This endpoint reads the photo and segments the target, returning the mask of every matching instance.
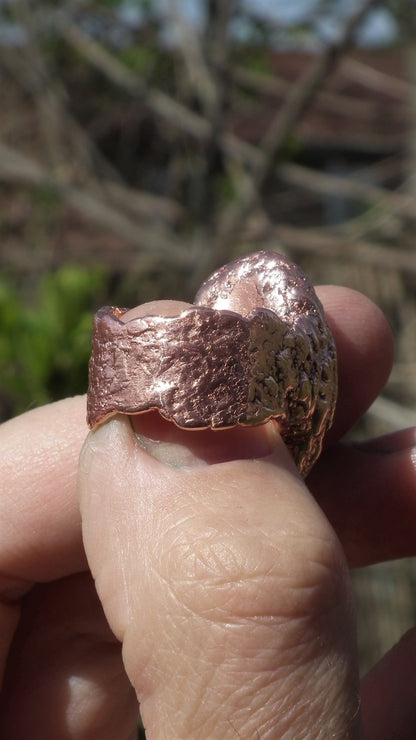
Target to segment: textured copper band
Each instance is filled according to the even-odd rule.
[[[259,252],[225,266],[212,275],[199,290],[193,306],[172,317],[148,316],[121,321],[127,309],[104,307],[95,315],[88,395],[88,424],[94,427],[115,413],[135,414],[155,408],[165,417],[183,428],[217,428],[262,423],[271,418],[275,418],[302,474],[306,475],[320,453],[324,434],[332,423],[337,393],[337,374],[335,345],[321,305],[309,280],[296,264],[273,252]]]

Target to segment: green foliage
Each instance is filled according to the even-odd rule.
[[[52,187],[44,186],[38,188],[35,193],[36,200],[41,207],[45,210],[46,214],[50,214],[55,215],[57,210],[61,203],[61,199],[58,192]]]
[[[87,384],[87,366],[90,353],[92,318],[107,279],[105,271],[100,268],[91,269],[75,266],[64,266],[55,273],[47,275],[40,281],[33,301],[23,301],[18,289],[9,281],[0,278],[0,369],[1,397],[5,407],[2,413],[3,417],[21,412],[29,408],[70,395],[85,392]]]
[[[121,5],[120,0],[95,0],[97,6],[99,7],[101,6],[105,8],[110,8],[112,9],[117,8]]]
[[[250,71],[260,74],[275,74],[269,48],[266,44],[257,44],[253,43],[240,47],[235,55],[237,62]]]
[[[119,57],[122,62],[132,71],[136,72],[142,75],[147,75],[152,69],[156,63],[157,59],[157,54],[154,48],[150,48],[143,45],[133,45],[127,47],[120,52]]]
[[[302,140],[293,132],[288,136],[286,137],[282,145],[281,150],[278,156],[278,161],[283,161],[292,160],[295,158],[300,156],[302,149]]]

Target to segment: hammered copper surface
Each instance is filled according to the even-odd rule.
[[[252,425],[274,418],[278,421],[282,436],[290,449],[302,475],[306,475],[320,453],[324,434],[332,423],[337,393],[337,374],[335,345],[321,305],[309,280],[296,264],[273,252],[259,252],[225,266],[212,275],[199,290],[193,306],[174,317],[148,316],[123,322],[122,318],[127,309],[104,307],[95,316],[88,399],[88,423],[92,428],[116,412],[136,414],[156,407],[163,416],[184,428],[229,427],[237,424]]]

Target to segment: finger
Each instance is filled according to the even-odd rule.
[[[26,580],[52,578],[80,568],[83,558],[79,535],[77,509],[74,505],[74,471],[79,449],[85,434],[83,400],[73,399],[62,404],[31,412],[3,427],[0,441],[5,452],[2,462],[3,495],[0,499],[5,514],[0,520],[7,524],[7,537],[2,537],[1,564],[5,566],[3,572],[8,570],[17,575],[17,579],[4,580],[2,586],[6,601],[4,616],[11,632],[16,620],[16,611],[13,607],[14,599],[27,588]],[[22,457],[22,439],[25,440],[25,455]],[[16,489],[20,491],[20,496],[13,496]]]
[[[381,450],[372,450],[368,447],[336,449],[333,454],[326,454],[307,481],[341,539],[352,567],[410,554],[415,551],[414,510],[414,458],[411,443],[403,438],[401,450],[395,450],[397,443],[390,439],[395,455],[380,455]],[[390,328],[382,312],[366,297],[352,290],[330,286],[323,286],[317,289],[323,303],[337,343],[339,371],[339,396],[333,428],[328,434],[327,445],[340,437],[370,405],[385,383],[391,368],[393,353],[393,342]],[[142,443],[156,455],[166,459],[170,449],[174,458],[180,451],[183,457],[192,448],[191,459],[211,461],[232,459],[236,457],[261,457],[270,451],[269,445],[273,443],[273,435],[263,427],[257,428],[257,436],[245,437],[242,430],[231,430],[220,437],[207,431],[192,435],[192,441],[184,441],[189,434],[162,422],[156,413],[151,422],[145,421],[149,439],[141,438]]]
[[[391,369],[394,350],[392,334],[387,321],[380,309],[371,301],[363,295],[353,290],[335,286],[322,286],[317,288],[317,292],[322,302],[336,342],[338,357],[339,395],[334,424],[328,435],[327,445],[340,438],[371,404],[385,384]],[[169,301],[157,301],[137,307],[123,316],[122,320],[153,314],[172,316],[186,308],[187,304]],[[237,299],[229,299],[229,310],[235,309],[232,300],[237,300],[235,310],[240,310],[245,298],[245,293]]]
[[[40,580],[62,575],[82,567],[82,551],[79,534],[79,520],[75,496],[75,480],[78,455],[87,431],[83,398],[73,398],[32,411],[5,424],[0,427],[0,446],[2,450],[0,485],[0,520],[3,524],[0,557],[3,573],[10,570],[23,579]],[[331,324],[338,345],[340,382],[339,402],[332,437],[338,437],[342,431],[350,425],[371,401],[388,374],[391,361],[392,344],[389,329],[381,313],[369,300],[354,291],[325,285],[318,291]],[[13,567],[8,568],[9,557]]]
[[[34,581],[46,581],[61,577],[87,567],[82,544],[80,519],[76,496],[76,475],[79,453],[87,431],[85,419],[85,398],[74,398],[31,411],[0,426],[0,521],[1,525],[0,548],[0,629],[2,636],[0,643],[0,684],[3,673],[7,654],[19,616],[19,600],[30,588]]]
[[[348,576],[338,540],[300,478],[283,443],[276,437],[274,454],[259,460],[242,460],[214,463],[190,464],[192,450],[167,464],[145,451],[136,439],[128,420],[117,417],[89,436],[81,456],[79,486],[85,546],[96,586],[110,625],[123,644],[125,667],[139,697],[143,719],[149,736],[192,737],[200,736],[230,738],[259,734],[263,737],[324,735],[329,730],[339,737],[355,737],[357,718],[357,695],[354,626]],[[147,416],[140,421],[145,437]],[[222,432],[216,436],[220,450]]]
[[[35,740],[47,738],[93,738],[97,740],[129,739],[137,727],[138,709],[136,698],[123,667],[120,646],[110,630],[102,612],[91,577],[83,573],[53,583],[35,587],[23,601],[22,615],[8,661],[8,669],[0,700],[0,735],[3,740],[22,740],[29,737]]]
[[[25,580],[39,581],[57,578],[85,567],[81,537],[80,521],[76,497],[76,485],[77,463],[81,447],[88,431],[86,423],[85,398],[76,397],[30,411],[0,426],[1,471],[0,476],[0,520],[2,524],[2,535],[0,541],[0,571]]]
[[[325,452],[308,478],[308,484],[336,531],[346,552],[350,567],[357,567],[416,554],[416,429],[409,429],[358,445],[339,445]]]
[[[64,575],[72,570],[79,570],[82,564],[82,552],[79,535],[79,520],[75,496],[76,467],[80,448],[87,432],[85,420],[85,398],[74,398],[34,410],[0,426],[0,446],[2,450],[1,475],[0,519],[4,524],[0,553],[3,571],[9,572],[7,558],[11,559],[14,573],[25,579],[39,580]],[[340,395],[333,434],[336,438],[368,405],[383,383],[389,371],[392,347],[390,331],[380,311],[362,295],[347,289],[325,286],[318,290],[336,339],[339,353]],[[358,375],[363,382],[357,382]]]
[[[333,427],[328,433],[326,443],[329,445],[340,438],[363,414],[379,394],[386,382],[391,371],[394,352],[394,344],[391,329],[382,311],[371,301],[362,294],[350,289],[333,286],[322,286],[317,288],[317,292],[322,302],[335,339],[338,357],[339,395]]]
[[[322,301],[337,344],[339,376],[339,394],[334,423],[326,438],[327,449],[308,478],[308,484],[337,532],[345,550],[351,568],[389,559],[416,554],[416,521],[416,440],[412,431],[405,431],[364,445],[329,447],[362,415],[382,389],[389,375],[393,358],[393,341],[390,328],[382,312],[369,300],[357,292],[332,286],[324,286],[317,290]]]
[[[416,719],[416,709],[414,675],[414,669],[416,658],[416,629],[412,629],[394,646],[364,679],[362,683],[362,711],[365,736],[374,740],[391,740],[391,738],[400,738],[400,740],[411,740],[415,737]]]

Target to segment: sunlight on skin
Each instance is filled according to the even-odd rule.
[[[140,447],[127,419],[117,418],[91,435],[82,457],[81,480],[85,543],[104,609],[114,633],[124,640],[124,664],[145,704],[150,739],[185,735],[169,725],[172,716],[189,728],[186,738],[197,737],[216,720],[219,728],[211,737],[246,736],[277,737],[279,721],[289,722],[287,689],[293,678],[295,694],[290,690],[292,717],[301,730],[290,728],[293,736],[301,736],[306,722],[312,721],[310,737],[315,737],[323,720],[322,737],[332,729],[344,738],[358,708],[354,662],[348,646],[353,638],[352,618],[340,595],[348,596],[342,552],[327,521],[294,470],[292,462],[276,434],[271,455],[249,454],[214,464],[240,430],[185,432],[153,412],[134,417],[135,427],[153,441],[164,440],[165,449],[158,460]],[[66,722],[52,691],[73,674],[74,640],[90,634],[95,650],[114,651],[113,676],[121,656],[99,609],[93,623],[91,605],[68,587],[85,566],[75,488],[77,458],[86,433],[84,398],[75,398],[29,412],[0,427],[1,463],[0,488],[0,572],[4,574],[0,587],[7,616],[1,627],[6,645],[13,638],[13,619],[6,625],[10,598],[30,588],[30,581],[53,581],[33,593],[39,600],[37,615],[49,614],[24,634],[44,662],[25,665],[21,630],[16,634],[1,708],[0,733],[7,740],[16,740],[16,722],[26,720],[28,731],[39,725],[45,738],[47,720]],[[404,433],[357,448],[338,446],[325,453],[309,481],[354,561],[375,562],[386,555],[414,554],[416,510],[414,456],[414,434]],[[336,338],[340,360],[340,397],[331,438],[333,443],[379,393],[388,374],[392,356],[391,332],[380,313],[368,300],[349,290],[327,287],[319,290]],[[405,671],[400,684],[404,652],[412,657],[414,640],[408,638],[365,684],[366,728],[399,726],[406,740],[406,728],[414,727]],[[117,698],[114,681],[102,681],[102,721],[121,723],[128,705],[134,719],[138,704],[129,705],[129,683],[120,679]],[[208,461],[188,464],[196,455],[189,440],[213,439]],[[179,451],[188,449],[188,461],[179,468],[161,462],[174,439],[173,463]],[[52,682],[44,681],[52,654],[60,654],[61,674]],[[34,704],[13,679],[22,675],[38,692]],[[68,619],[64,642],[57,627],[56,608],[64,609]],[[90,651],[80,652],[77,672],[92,670]],[[327,609],[334,599],[346,620],[339,635],[340,615]],[[96,598],[91,578],[81,584],[92,599]],[[23,603],[23,626],[30,617],[27,598]],[[332,719],[324,716],[321,702],[332,707]],[[254,429],[241,429],[242,439],[248,440]],[[264,631],[259,615],[269,615]],[[291,678],[280,685],[289,666]],[[17,622],[19,604],[12,601]],[[270,435],[265,425],[259,435]],[[233,456],[245,446],[239,442]],[[291,702],[299,689],[299,702]]]
[[[352,664],[344,662],[344,650],[354,652],[354,622],[346,566],[337,538],[303,484],[273,421],[255,428],[186,431],[164,420],[158,412],[132,416],[135,439],[127,419],[115,419],[95,430],[81,457],[80,489],[84,537],[88,558],[111,627],[122,642],[126,669],[136,689],[150,737],[177,736],[192,738],[204,726],[204,736],[225,738],[261,728],[264,739],[318,723],[346,738],[355,737],[358,701],[357,674]],[[120,317],[123,322],[149,316],[175,317],[188,308],[187,304],[162,301],[138,307]],[[120,538],[116,526],[109,541],[105,521],[121,522],[128,505],[129,531]],[[329,716],[322,711],[319,675],[333,699]],[[142,557],[137,559],[133,540],[154,521],[151,540],[141,537]],[[281,716],[280,707],[290,685],[294,710],[289,718]],[[325,648],[315,634],[335,633],[333,623],[343,624],[341,641],[332,635]],[[234,707],[231,734],[227,714],[217,710],[218,696]],[[330,686],[325,685],[325,672],[328,661],[340,670]],[[304,696],[314,705],[314,693],[320,711],[305,718]],[[300,623],[303,646],[309,659],[297,666]],[[167,713],[179,688],[182,700],[180,713]],[[250,676],[254,669],[259,675],[256,698],[252,697]],[[244,294],[237,293],[237,309],[244,314]],[[128,585],[142,583],[139,595]],[[125,553],[120,579],[120,549]],[[195,666],[199,666],[203,649],[202,667],[195,676]],[[139,634],[147,635],[141,648]]]

